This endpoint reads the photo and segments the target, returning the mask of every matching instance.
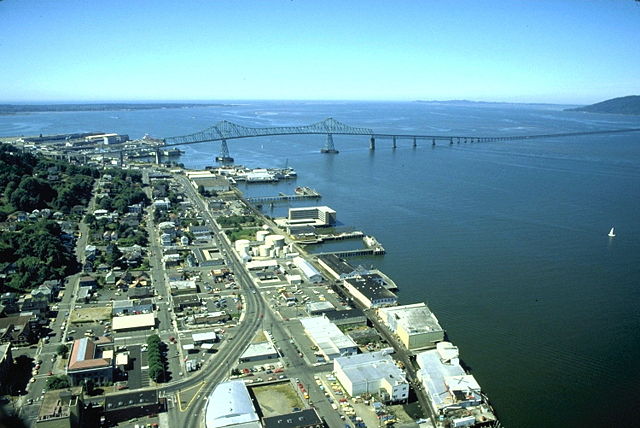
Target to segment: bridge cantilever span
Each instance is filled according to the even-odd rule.
[[[444,141],[450,145],[464,143],[513,141],[530,139],[563,137],[634,132],[639,132],[640,128],[568,132],[567,133],[501,136],[435,135],[378,133],[369,128],[349,126],[332,118],[327,119],[309,125],[282,127],[248,127],[227,121],[222,121],[213,126],[192,134],[165,138],[162,145],[156,147],[156,161],[159,162],[159,155],[160,147],[179,146],[214,141],[221,141],[221,151],[216,161],[234,161],[230,156],[226,140],[281,135],[327,135],[326,144],[320,152],[327,153],[338,153],[333,142],[333,135],[360,135],[369,137],[369,149],[374,150],[376,146],[376,139],[389,139],[392,143],[392,148],[396,148],[399,140],[410,140],[413,148],[417,146],[417,140],[428,141],[432,146],[436,146],[436,141]],[[122,163],[122,155],[127,149],[121,149],[103,153],[120,153]]]

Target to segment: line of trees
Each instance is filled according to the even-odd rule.
[[[149,377],[156,382],[162,382],[167,380],[166,377],[167,362],[164,353],[166,346],[161,340],[159,336],[154,334],[148,337],[147,342],[148,347],[147,352],[149,367]]]

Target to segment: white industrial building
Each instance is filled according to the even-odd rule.
[[[452,426],[470,426],[478,422],[485,422],[495,420],[495,416],[489,407],[484,404],[480,386],[472,375],[467,374],[460,364],[458,348],[449,342],[438,342],[435,349],[422,352],[416,355],[416,361],[420,369],[417,374],[437,415],[451,419]]]
[[[435,347],[436,343],[444,340],[444,331],[435,316],[424,303],[418,303],[409,305],[381,308],[377,311],[380,317],[394,333],[396,333],[406,348],[410,350],[429,348]]]
[[[357,354],[357,344],[351,338],[347,336],[334,324],[324,317],[310,317],[300,319],[306,334],[319,349],[318,351],[326,360],[330,361],[337,357]]]
[[[293,263],[311,283],[315,283],[322,282],[323,278],[319,271],[312,265],[302,257],[296,257],[292,259]]]
[[[318,206],[314,207],[308,207],[290,208],[288,214],[287,225],[302,225],[325,226],[329,226],[336,223],[336,211],[326,206]]]
[[[336,358],[334,362],[334,369],[335,375],[350,396],[355,396],[367,393],[378,395],[382,401],[389,402],[405,401],[408,397],[409,386],[404,373],[395,363],[389,354],[384,351],[375,352]]]
[[[242,381],[235,380],[221,383],[213,390],[209,397],[206,408],[205,420],[206,428],[222,428],[226,427],[239,428],[258,428],[262,426],[255,410],[250,396],[246,386]]]

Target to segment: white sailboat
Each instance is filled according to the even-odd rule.
[[[614,232],[614,228],[613,226],[608,234],[609,237],[614,237],[616,236]]]

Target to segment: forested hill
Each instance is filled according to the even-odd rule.
[[[640,96],[636,95],[628,96],[611,99],[591,105],[575,108],[565,110],[567,111],[577,111],[597,113],[622,114],[631,115],[640,115]]]

